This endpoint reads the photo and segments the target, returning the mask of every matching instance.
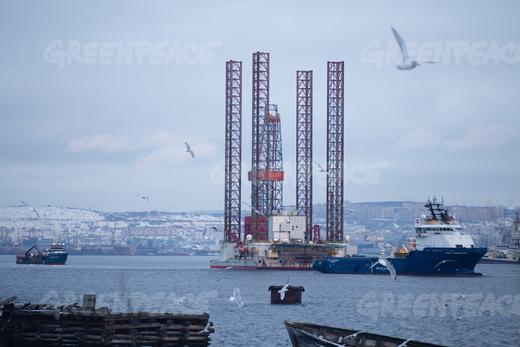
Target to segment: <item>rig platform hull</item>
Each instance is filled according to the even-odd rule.
[[[304,243],[276,243],[268,242],[262,243],[256,242],[244,246],[231,243],[224,243],[221,252],[221,256],[219,260],[210,260],[210,269],[261,270],[307,271],[313,270],[313,264],[316,260],[328,257],[343,256],[347,255],[348,246],[345,244],[326,244]]]

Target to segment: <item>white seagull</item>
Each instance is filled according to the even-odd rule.
[[[233,291],[233,296],[229,298],[229,301],[236,304],[239,308],[242,308],[244,305],[244,303],[241,297],[239,288],[234,288]]]
[[[329,175],[329,172],[325,169],[317,162],[315,160],[315,163],[318,167],[320,172],[327,173],[325,174]]]
[[[185,141],[186,151],[186,152],[190,154],[192,158],[196,158],[195,157],[194,151],[191,148],[189,144],[186,142]]]
[[[21,203],[25,206],[26,206],[36,215],[38,219],[42,219],[40,215],[37,210],[30,205],[25,202],[26,201],[21,200]]]
[[[404,342],[397,346],[400,347],[407,347],[407,343],[411,341],[412,339],[410,338],[404,341]]]
[[[434,266],[434,268],[436,268],[443,264],[450,262],[452,262],[455,260],[443,260],[439,262],[439,263]]]
[[[288,291],[289,283],[288,283],[282,287],[278,292],[280,295],[281,302],[282,301],[284,301],[286,291],[287,292]]]
[[[392,264],[385,258],[381,257],[380,257],[377,262],[376,262],[369,268],[371,269],[377,265],[379,264],[387,268],[389,271],[392,278],[392,279],[396,280],[396,271]]]
[[[211,227],[205,229],[203,233],[204,236],[208,230],[214,230],[216,233],[218,230],[215,226],[211,226]]]
[[[149,204],[150,200],[149,196],[145,195],[139,195],[139,194],[136,196],[144,200],[146,200]]]
[[[391,27],[393,35],[399,46],[402,58],[402,62],[395,66],[400,70],[411,70],[418,66],[422,64],[433,64],[438,62],[432,61],[423,61],[420,63],[414,60],[411,60],[409,56],[407,47],[405,42],[401,36],[396,30],[395,28]]]
[[[204,328],[204,329],[198,332],[198,334],[200,334],[209,333],[210,331],[211,326],[211,322],[209,320],[208,322]]]
[[[251,208],[256,214],[259,214],[265,217],[267,217],[264,214],[255,208],[248,204],[243,201],[242,200],[242,204],[246,205],[246,206]]]

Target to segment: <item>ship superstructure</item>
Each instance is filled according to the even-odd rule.
[[[457,223],[444,206],[443,201],[439,202],[434,196],[433,200],[428,199],[425,206],[430,213],[424,218],[416,220],[415,230],[416,232],[416,244],[414,248],[417,250],[423,250],[426,248],[474,248],[475,244],[471,236],[464,232],[463,226]]]

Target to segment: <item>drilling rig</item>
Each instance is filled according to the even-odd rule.
[[[323,257],[340,256],[352,253],[343,241],[343,117],[343,62],[328,63],[328,98],[327,167],[331,174],[327,179],[327,228],[326,242],[321,241],[319,225],[312,225],[312,195],[313,71],[296,71],[296,211],[286,211],[283,201],[283,185],[284,177],[281,120],[278,104],[270,104],[270,53],[256,51],[252,56],[252,109],[251,168],[247,176],[251,186],[250,204],[241,201],[242,119],[242,62],[231,60],[226,63],[225,148],[225,166],[224,239],[219,260],[211,260],[210,268],[219,268],[301,270],[311,270],[314,261]],[[244,217],[244,229],[241,233],[241,204],[250,208],[250,214]]]

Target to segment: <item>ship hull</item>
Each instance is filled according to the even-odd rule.
[[[51,254],[42,255],[26,256],[17,256],[16,261],[17,264],[27,264],[25,265],[33,264],[56,265],[65,265],[68,257],[68,253],[59,253],[55,254],[51,253]]]
[[[520,260],[515,260],[490,258],[483,258],[478,262],[481,264],[513,264],[520,265]]]
[[[482,257],[487,252],[487,248],[426,248],[420,251],[416,250],[410,252],[408,256],[388,258],[394,267],[398,275],[452,276],[482,276],[474,271],[475,266]],[[388,270],[383,266],[379,264],[374,266],[378,259],[377,257],[369,257],[356,256],[352,257],[330,258],[315,261],[312,269],[325,273],[352,274],[388,274]]]
[[[370,346],[390,346],[427,347],[443,347],[440,345],[433,344],[412,340],[406,340],[402,338],[393,337],[355,330],[345,329],[319,325],[315,324],[284,321],[293,347],[328,347],[351,346],[369,347]]]
[[[67,253],[59,253],[53,254],[55,253],[50,253],[44,256],[44,264],[49,265],[65,265],[66,261],[67,261],[68,255]]]

